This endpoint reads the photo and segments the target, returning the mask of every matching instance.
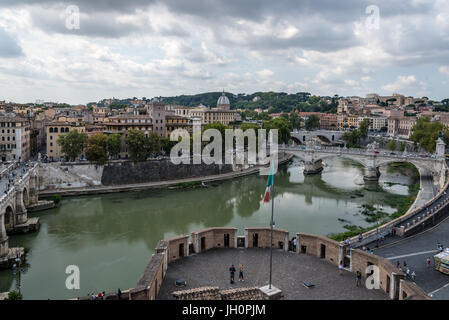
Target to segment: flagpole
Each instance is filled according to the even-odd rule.
[[[273,228],[274,220],[273,222],[274,214],[274,198],[275,194],[274,187],[274,173],[273,171],[272,182],[272,204],[271,221],[270,223],[271,227],[270,246],[270,265],[269,284],[269,289],[271,289],[272,281],[272,259],[273,239]]]

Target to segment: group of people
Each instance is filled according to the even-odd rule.
[[[101,292],[97,294],[94,293],[87,295],[91,297],[91,300],[105,300],[106,298],[106,294],[104,290],[103,292]]]
[[[21,178],[26,172],[28,167],[29,167],[29,163],[28,162],[24,163],[16,163],[9,167],[7,171],[2,174],[0,178],[3,184],[4,181],[6,187],[3,193],[7,194],[10,189],[13,185],[16,178],[17,177]]]
[[[234,280],[236,269],[233,264],[232,264],[230,268],[229,267],[230,277],[230,283],[233,284],[234,282]],[[241,263],[238,268],[239,270],[239,281],[244,281],[243,269],[243,265]]]
[[[408,280],[410,280],[415,281],[416,277],[416,275],[415,271],[413,271],[411,272],[410,268],[407,266],[406,261],[403,261],[403,266],[401,266],[401,264],[398,260],[396,266],[397,267],[399,271],[403,271],[405,273],[407,281]],[[428,258],[426,263],[429,265],[430,265],[430,258]]]
[[[105,291],[101,292],[100,292],[97,294],[93,293],[87,295],[90,296],[91,300],[106,300],[106,295]],[[118,300],[121,300],[121,297],[122,293],[119,287],[116,294],[118,298]]]

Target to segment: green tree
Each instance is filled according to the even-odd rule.
[[[161,153],[161,143],[159,135],[155,132],[151,132],[146,140],[146,147],[148,154],[156,155]]]
[[[358,148],[360,147],[359,143],[360,139],[360,134],[358,130],[353,130],[351,131],[347,131],[343,134],[342,138],[346,143],[347,147],[352,148]]]
[[[108,153],[107,149],[108,145],[108,139],[106,135],[102,133],[98,133],[88,138],[87,142],[87,146],[86,155],[87,161],[94,162],[99,165],[103,165],[107,162],[108,158]]]
[[[400,150],[401,152],[405,151],[406,145],[406,143],[405,142],[401,142],[400,146]]]
[[[176,141],[170,141],[170,139],[168,138],[160,138],[160,141],[161,149],[165,154],[169,155],[171,150],[178,142]],[[181,138],[178,139],[181,140]]]
[[[282,117],[280,117],[268,121],[264,121],[263,124],[263,129],[267,130],[267,135],[271,129],[277,129],[278,131],[278,143],[288,143],[290,139],[291,129],[292,131],[291,124],[289,121]]]
[[[396,140],[394,139],[393,139],[389,141],[386,146],[387,146],[387,148],[391,151],[395,151],[397,146],[396,144]]]
[[[359,125],[359,129],[360,137],[364,139],[365,138],[368,136],[369,126],[369,121],[368,119],[364,119]]]
[[[299,116],[296,112],[292,111],[290,114],[290,117],[289,117],[292,128],[293,129],[300,129],[301,122],[301,118]]]
[[[305,124],[306,130],[310,131],[315,129],[319,127],[320,125],[320,121],[319,117],[315,115],[311,115],[305,122]]]
[[[126,139],[126,143],[128,144],[128,152],[130,157],[134,162],[145,161],[148,156],[148,141],[145,136],[143,132],[139,130],[132,129],[128,131],[128,135]]]
[[[77,130],[73,130],[68,133],[63,135],[60,135],[57,141],[58,145],[61,146],[61,152],[66,156],[68,160],[74,161],[77,157],[81,155],[86,145],[87,135]]]
[[[444,132],[444,139],[446,143],[449,141],[449,135],[448,131],[441,122],[434,121],[430,121],[430,117],[423,117],[419,118],[416,124],[412,129],[412,133],[409,140],[413,141],[426,151],[433,153],[435,150],[437,140],[440,132]]]
[[[117,133],[116,133],[109,135],[107,139],[107,148],[108,154],[112,159],[116,159],[119,155],[121,151],[121,135]]]

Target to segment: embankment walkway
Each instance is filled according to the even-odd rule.
[[[256,166],[251,168],[217,175],[199,177],[195,177],[175,180],[150,182],[146,183],[130,184],[125,185],[109,186],[84,187],[78,188],[56,189],[39,191],[39,197],[48,197],[57,194],[64,196],[72,196],[92,194],[100,194],[121,192],[136,191],[147,189],[160,188],[166,188],[168,187],[186,183],[202,182],[206,183],[208,182],[223,181],[246,176],[258,173],[261,166]],[[294,157],[292,155],[285,155],[279,159],[278,164],[280,165],[284,164]]]

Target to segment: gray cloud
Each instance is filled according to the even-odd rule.
[[[21,47],[18,45],[17,41],[2,28],[0,26],[0,57],[7,58],[12,58],[22,56],[23,54]]]

